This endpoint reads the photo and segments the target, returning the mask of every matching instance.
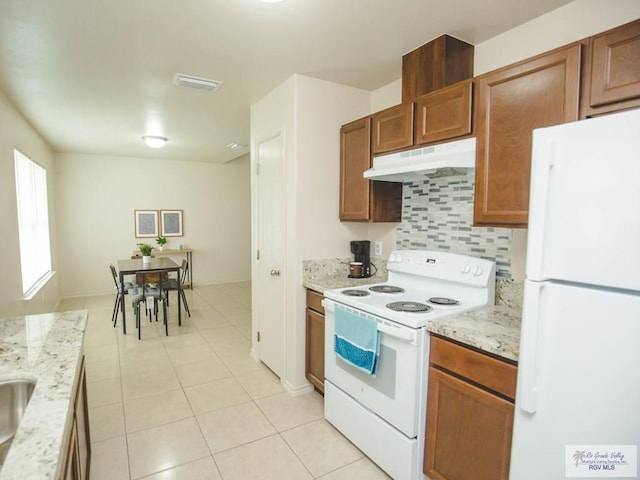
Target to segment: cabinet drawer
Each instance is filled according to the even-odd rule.
[[[511,399],[515,399],[517,369],[516,366],[431,335],[430,363],[439,367],[466,378],[489,389],[499,393]]]
[[[307,289],[306,298],[306,303],[307,307],[318,312],[323,315],[325,314],[324,308],[322,304],[323,295],[313,290]]]

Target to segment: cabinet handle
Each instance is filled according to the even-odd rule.
[[[270,271],[270,275],[273,276],[280,276],[280,270],[278,269],[273,269]]]

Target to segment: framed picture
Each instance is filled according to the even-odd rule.
[[[161,210],[161,236],[183,236],[183,210]]]
[[[158,237],[159,228],[158,227],[158,210],[134,210],[135,224],[135,236],[139,238],[150,237]]]

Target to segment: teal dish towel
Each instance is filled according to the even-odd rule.
[[[370,375],[375,376],[377,370],[380,348],[380,335],[377,328],[377,321],[364,317],[353,311],[336,305],[335,312],[334,351],[340,358]]]

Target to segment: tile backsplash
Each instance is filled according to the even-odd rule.
[[[423,177],[403,184],[403,203],[402,222],[397,228],[397,247],[404,249],[418,249],[439,250],[481,257],[496,261],[496,275],[499,280],[511,279],[511,229],[501,228],[473,227],[474,171],[469,169],[463,175],[447,176],[435,178]]]

